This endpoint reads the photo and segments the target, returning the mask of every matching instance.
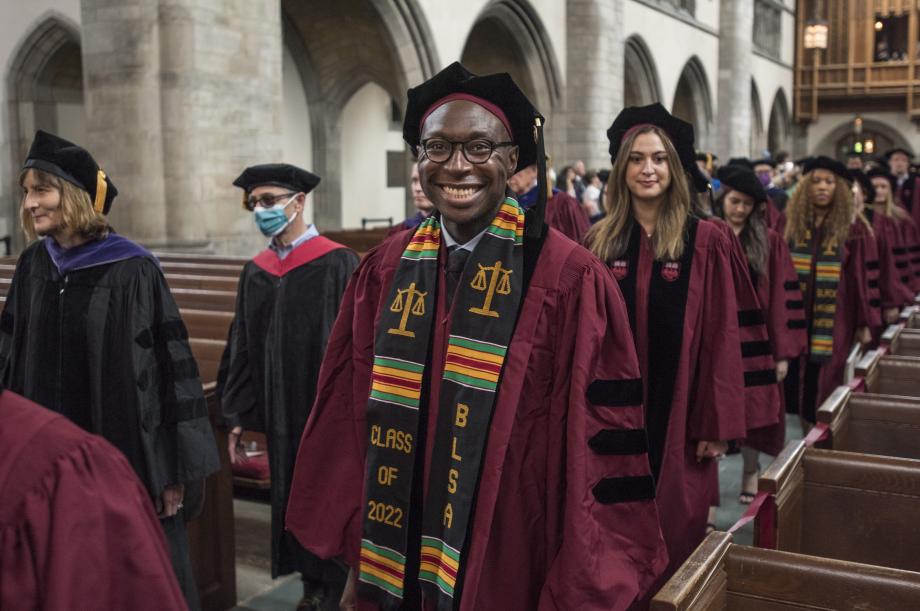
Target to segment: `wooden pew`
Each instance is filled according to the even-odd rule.
[[[907,396],[920,396],[920,357],[889,355],[884,355],[878,350],[869,350],[856,366],[856,375],[864,378],[867,393]]]
[[[169,274],[165,276],[170,289],[176,289],[180,288],[225,291],[229,291],[236,292],[238,285],[238,278],[226,276],[192,275],[185,274]]]
[[[200,254],[181,253],[154,251],[152,252],[161,262],[180,263],[197,263],[238,266],[240,270],[249,259],[248,257],[234,256],[224,256]]]
[[[841,386],[822,404],[817,413],[817,421],[827,425],[829,434],[827,440],[816,443],[817,447],[841,451],[899,457],[920,460],[920,397],[911,397],[853,392],[848,386]]]
[[[920,528],[916,528],[915,517],[920,514],[920,461],[904,458],[859,454],[806,447],[803,441],[790,443],[759,478],[759,490],[772,496],[776,512],[773,516],[773,539],[778,550],[920,572]],[[770,517],[762,510],[755,523],[755,544],[761,545],[762,530],[770,524]]]
[[[164,274],[197,275],[204,275],[230,277],[239,279],[242,267],[234,265],[185,262],[174,262],[166,261],[161,263]]]
[[[881,336],[880,345],[886,348],[888,354],[900,356],[920,356],[920,329],[915,329],[909,328],[903,325],[890,325]]]
[[[651,601],[650,610],[655,611],[730,611],[831,610],[885,611],[920,608],[920,573],[772,550],[761,549],[733,544],[729,534],[713,531]]]
[[[187,328],[190,338],[197,338],[223,341],[227,339],[229,330],[233,317],[233,312],[221,311],[213,311],[197,309],[180,309],[180,314]]]
[[[192,309],[225,312],[231,312],[235,311],[236,291],[222,291],[199,289],[178,289],[171,289],[173,296],[180,309]]]

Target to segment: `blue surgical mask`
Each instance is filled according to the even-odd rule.
[[[255,221],[261,232],[267,237],[274,237],[282,233],[287,227],[297,216],[297,212],[289,219],[286,215],[285,208],[297,197],[297,193],[285,203],[266,208],[257,207],[254,211]]]

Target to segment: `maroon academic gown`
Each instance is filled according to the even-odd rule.
[[[769,341],[774,361],[786,360],[791,361],[805,352],[807,344],[803,301],[798,280],[788,247],[780,234],[768,228],[769,251],[765,269],[756,276],[756,285],[759,301],[762,305],[769,334]],[[779,399],[774,405],[775,424],[749,430],[745,444],[759,451],[776,456],[783,448],[785,441],[785,418],[784,397],[780,389],[781,383],[776,383]]]
[[[846,361],[853,346],[857,329],[866,326],[870,326],[880,320],[877,308],[871,308],[867,275],[866,250],[873,243],[865,239],[865,233],[853,232],[851,227],[851,233],[843,248],[841,273],[837,294],[832,357],[820,365],[815,406],[805,406],[802,401],[806,364],[809,357],[807,352],[800,358],[798,390],[800,413],[810,418],[814,418],[814,412],[836,387],[843,384]],[[809,335],[813,318],[814,288],[813,282],[809,294],[803,295]],[[819,228],[815,242],[813,261],[820,247],[821,233]]]
[[[876,235],[866,225],[861,219],[856,218],[850,226],[850,238],[861,240],[863,247],[863,258],[865,270],[865,280],[867,289],[865,294],[867,314],[867,324],[874,336],[880,333],[883,326],[881,309],[882,305],[882,279],[883,273],[880,250]],[[887,261],[893,269],[884,271],[894,273],[893,261]]]
[[[124,456],[101,437],[87,433],[62,416],[45,409],[7,389],[0,394],[0,551],[0,609],[7,611],[81,609],[181,610],[187,607],[175,577],[166,541],[148,494]]]
[[[909,286],[913,295],[920,293],[920,230],[917,223],[913,219],[908,216],[900,221],[899,226],[903,244],[906,249],[909,263]]]
[[[766,221],[768,228],[773,230],[780,235],[784,234],[787,221],[786,215],[776,207],[772,200],[768,197],[766,208]]]
[[[895,193],[895,202],[899,203],[910,212],[911,216],[917,225],[920,226],[920,175],[910,173],[903,184],[899,185]]]
[[[629,476],[650,477],[648,454],[599,455],[587,443],[602,430],[644,429],[640,376],[625,306],[615,283],[601,263],[583,248],[550,229],[521,308],[504,369],[490,428],[463,570],[460,610],[593,610],[624,609],[648,590],[667,564],[654,500],[601,503],[595,493],[604,480]],[[357,566],[364,513],[363,495],[367,438],[365,412],[369,392],[375,330],[381,309],[387,306],[391,281],[412,231],[392,237],[365,257],[349,286],[327,348],[316,401],[301,442],[287,514],[287,525],[303,546],[323,558],[340,557],[352,568]],[[449,328],[448,306],[439,290],[430,372],[442,371]],[[437,418],[440,376],[428,374],[428,428],[425,467],[428,471]],[[377,605],[361,599],[359,610],[377,609]],[[440,264],[443,283],[443,246]]]
[[[552,197],[548,199],[545,214],[546,225],[557,229],[564,235],[577,243],[581,244],[585,235],[590,228],[590,222],[584,209],[575,198],[562,191],[554,191]]]
[[[717,462],[708,458],[698,463],[695,455],[697,442],[738,439],[745,437],[744,380],[738,323],[739,315],[731,263],[732,243],[715,222],[691,219],[688,242],[680,262],[655,262],[652,241],[636,223],[625,257],[610,264],[621,286],[635,333],[644,386],[652,464],[658,475],[658,505],[670,562],[661,583],[681,565],[704,538],[709,508],[717,481]]]
[[[882,309],[895,308],[900,308],[912,302],[913,294],[908,286],[910,269],[909,258],[895,219],[875,212],[870,212],[874,235],[877,243],[879,259],[879,284],[881,304]]]
[[[730,259],[733,281],[738,309],[738,319],[745,387],[743,404],[747,431],[777,424],[776,407],[780,394],[775,381],[775,364],[770,346],[770,336],[760,295],[755,286],[742,244],[728,223],[716,216],[708,220],[724,234],[731,244],[731,255]],[[713,505],[718,505],[718,496],[713,500]]]

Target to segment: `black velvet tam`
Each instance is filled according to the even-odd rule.
[[[696,163],[696,155],[694,147],[694,130],[692,125],[672,115],[659,102],[645,106],[624,108],[615,119],[607,132],[611,162],[615,161],[623,139],[631,128],[645,124],[655,125],[668,134],[677,152],[684,170],[690,177],[697,192],[706,192],[709,187],[709,181],[702,173]]]
[[[875,189],[869,176],[861,170],[855,169],[849,169],[848,173],[850,178],[848,179],[852,182],[854,181],[859,182],[863,192],[865,203],[871,206],[875,199]]]
[[[86,149],[53,134],[40,130],[36,133],[22,170],[35,169],[58,177],[88,192],[97,212],[107,214],[118,191],[108,176],[102,171],[97,163]]]
[[[891,156],[897,153],[902,153],[906,155],[910,161],[914,157],[913,153],[906,149],[901,147],[896,147],[885,152],[884,156],[886,160],[890,160]]]
[[[454,62],[424,83],[407,91],[408,100],[403,129],[403,137],[417,156],[421,137],[422,121],[433,105],[449,95],[461,93],[478,97],[498,107],[505,115],[510,125],[512,141],[519,147],[518,171],[537,162],[537,145],[535,127],[535,119],[545,120],[507,72],[480,76],[473,74],[458,62]]]
[[[761,203],[767,201],[767,195],[763,187],[754,172],[742,166],[734,165],[727,165],[718,169],[717,176],[722,184],[726,185],[730,188],[752,197],[755,203]]]
[[[821,156],[811,157],[805,160],[803,164],[803,174],[807,174],[816,169],[822,169],[830,171],[849,182],[853,180],[844,164],[827,156]]]
[[[767,165],[772,168],[776,168],[778,164],[777,161],[771,158],[763,158],[759,159],[753,160],[752,159],[751,164],[754,168],[758,165]]]
[[[897,190],[897,178],[887,170],[882,168],[874,167],[868,170],[866,174],[870,180],[877,177],[885,178],[889,183],[891,187],[891,192],[893,196]]]
[[[745,157],[735,157],[730,159],[726,165],[731,166],[742,167],[747,169],[753,171],[754,167],[754,163],[749,159]]]
[[[320,182],[320,177],[310,172],[289,164],[262,164],[246,168],[238,178],[234,180],[233,185],[242,188],[247,194],[258,186],[271,185],[290,189],[296,192],[310,193]]]

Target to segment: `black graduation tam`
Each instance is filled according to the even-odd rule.
[[[870,179],[878,177],[884,178],[890,183],[892,195],[897,191],[897,178],[886,169],[879,167],[872,167],[866,172],[866,176]]]
[[[697,192],[706,192],[709,188],[709,180],[703,175],[696,162],[696,155],[694,147],[694,130],[692,125],[672,115],[659,102],[647,106],[623,108],[607,131],[611,163],[614,163],[623,139],[632,128],[647,124],[653,125],[660,128],[670,137],[685,171],[690,177]]]
[[[54,175],[88,192],[97,213],[107,214],[118,191],[110,179],[100,167],[87,150],[58,136],[39,130],[36,134],[22,169],[34,169]]]
[[[901,147],[896,147],[885,152],[885,159],[889,161],[894,154],[899,153],[905,154],[907,156],[908,160],[912,160],[914,156],[913,153],[906,149]]]
[[[777,161],[771,158],[762,158],[751,161],[752,168],[760,165],[767,165],[772,168],[776,168],[778,164]]]
[[[856,151],[851,149],[845,155],[848,159],[853,158],[862,158],[862,154]]]
[[[814,156],[808,156],[801,158],[794,161],[795,165],[802,167],[803,167],[807,164],[813,159],[814,159]]]
[[[424,83],[407,91],[408,99],[403,128],[403,138],[417,156],[420,143],[422,123],[434,104],[453,94],[465,94],[479,98],[498,108],[507,118],[511,139],[520,148],[516,172],[538,162],[538,144],[535,135],[535,123],[538,118],[544,124],[544,119],[508,73],[501,73],[479,76],[470,72],[458,62],[454,62]]]
[[[736,190],[753,198],[755,204],[767,201],[767,195],[756,174],[752,171],[742,166],[736,165],[727,165],[720,168],[717,172],[717,176],[721,183],[727,186],[733,190]]]
[[[851,182],[855,181],[859,183],[863,192],[865,204],[872,205],[875,199],[875,189],[869,176],[860,170],[856,169],[849,169],[848,172]]]
[[[751,162],[751,160],[745,157],[735,157],[730,159],[726,165],[746,168],[747,169],[753,171],[754,167],[754,163]]]
[[[289,164],[262,164],[246,168],[239,177],[234,180],[233,185],[242,188],[244,192],[243,203],[248,210],[247,201],[248,195],[255,187],[270,185],[289,189],[295,192],[309,193],[320,183],[320,177],[310,172]]]
[[[822,169],[830,171],[849,182],[853,180],[844,164],[829,157],[823,156],[810,157],[803,162],[803,174],[807,174],[817,169]]]

